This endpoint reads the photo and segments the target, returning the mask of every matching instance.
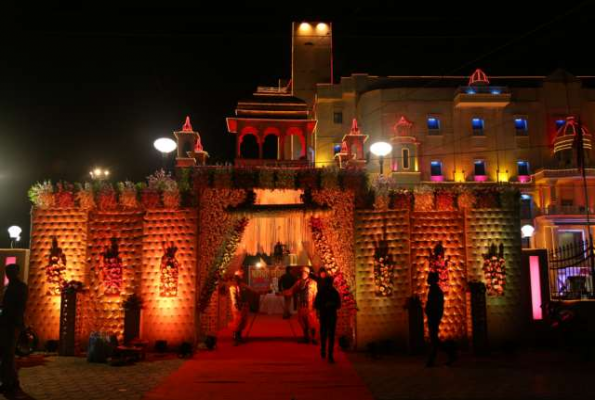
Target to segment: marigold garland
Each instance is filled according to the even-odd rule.
[[[314,245],[318,255],[322,260],[327,271],[330,275],[334,277],[334,283],[336,288],[340,294],[342,299],[342,308],[347,309],[352,316],[357,310],[355,298],[346,279],[344,274],[340,269],[334,257],[333,252],[328,244],[328,239],[325,235],[323,229],[324,224],[320,218],[316,217],[310,217],[310,224]]]
[[[48,295],[60,295],[61,293],[64,282],[64,272],[65,272],[67,263],[66,256],[58,245],[57,238],[53,236],[52,241],[52,245],[48,259],[48,264],[45,269],[46,275],[46,281],[48,284]]]
[[[176,253],[178,249],[172,241],[169,246],[164,249],[164,254],[161,259],[160,270],[160,297],[177,297],[178,287],[179,264],[176,258]]]
[[[486,291],[489,296],[503,296],[506,282],[506,271],[504,255],[504,248],[502,243],[497,250],[496,244],[492,244],[487,254],[483,255],[484,260],[483,269],[486,280]]]
[[[199,311],[204,312],[208,306],[212,295],[226,269],[233,257],[241,240],[242,235],[248,223],[248,218],[241,218],[236,222],[223,243],[219,249],[218,253],[208,271],[207,276],[203,285],[199,299]]]

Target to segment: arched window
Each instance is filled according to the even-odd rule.
[[[270,134],[266,136],[263,145],[263,159],[270,159],[274,160],[278,159],[278,138],[275,134]]]
[[[240,154],[242,158],[251,159],[257,159],[259,156],[259,148],[256,136],[248,134],[242,137],[242,141],[240,147]]]
[[[410,168],[410,159],[409,161],[410,154],[409,149],[405,148],[403,149],[402,150],[402,161],[403,169],[407,169],[406,170]]]

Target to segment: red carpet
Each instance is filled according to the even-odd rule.
[[[371,400],[373,397],[348,360],[340,350],[336,350],[335,359],[337,364],[331,365],[319,355],[319,346],[298,344],[296,335],[301,331],[293,316],[291,321],[283,320],[278,315],[270,316],[259,314],[248,332],[246,343],[236,347],[231,344],[230,332],[220,333],[216,351],[201,351],[153,390],[144,397],[149,400],[212,399],[306,400],[314,399]]]

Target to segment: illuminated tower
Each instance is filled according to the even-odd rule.
[[[332,24],[321,22],[314,23],[310,22],[294,23],[292,25],[292,86],[294,96],[306,101],[309,109],[311,112],[316,93],[316,84],[321,83],[332,83],[333,79],[332,64]]]

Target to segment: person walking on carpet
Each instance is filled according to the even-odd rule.
[[[285,274],[279,279],[278,286],[278,291],[281,292],[291,288],[295,283],[296,279],[291,273],[291,267],[287,265]],[[290,311],[292,296],[290,295],[283,295],[284,299],[283,312],[283,319],[289,319],[291,314],[290,315]]]
[[[320,324],[321,350],[321,357],[325,358],[328,349],[328,363],[334,363],[334,346],[337,318],[337,311],[341,306],[341,301],[339,293],[333,285],[333,277],[327,275],[325,278],[320,281],[319,290],[317,293],[314,304],[319,314]]]

